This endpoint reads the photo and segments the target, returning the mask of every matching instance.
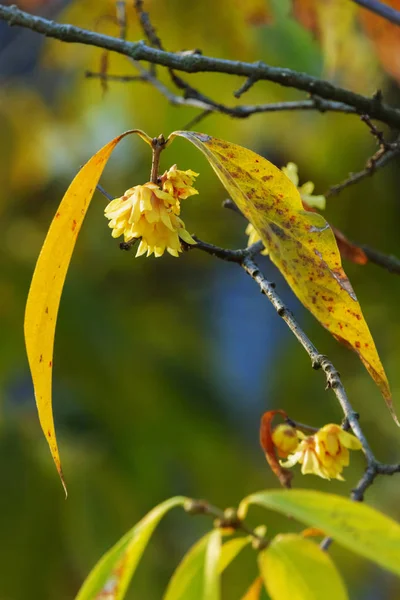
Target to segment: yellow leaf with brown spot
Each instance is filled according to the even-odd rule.
[[[296,295],[304,305],[336,339],[355,351],[380,389],[395,421],[399,424],[393,408],[389,384],[372,337],[353,289],[342,267],[340,254],[331,228],[320,214],[304,210],[299,192],[294,184],[285,176],[283,172],[263,157],[243,147],[200,133],[184,131],[173,132],[169,139],[179,136],[186,138],[202,151],[233,200],[257,231],[268,250],[271,259],[282,273]]]
[[[116,137],[96,153],[81,169],[72,182],[60,204],[51,224],[36,264],[26,305],[24,328],[26,348],[33,382],[36,402],[41,426],[45,436],[65,490],[65,483],[63,477],[55,432],[52,407],[52,377],[54,336],[60,299],[67,271],[79,232],[95,189],[104,168],[113,150],[120,140],[130,133],[138,133],[148,144],[150,138],[138,130],[130,130]]]

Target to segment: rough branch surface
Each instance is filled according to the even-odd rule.
[[[386,123],[390,126],[400,128],[400,111],[382,102],[380,98],[369,98],[311,76],[305,73],[295,71],[285,68],[273,67],[262,62],[252,63],[210,57],[195,53],[172,53],[147,46],[144,42],[131,42],[101,34],[70,25],[57,23],[25,12],[14,6],[8,7],[0,4],[0,18],[6,21],[11,25],[24,27],[53,38],[66,42],[85,44],[116,52],[132,58],[137,61],[143,60],[179,71],[191,73],[202,72],[211,72],[242,76],[257,81],[264,80],[274,82],[286,87],[291,87],[325,99],[343,103],[353,107],[360,114],[366,113],[371,117]]]

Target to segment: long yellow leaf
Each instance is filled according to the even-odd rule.
[[[342,267],[340,254],[331,228],[321,215],[304,210],[298,190],[282,171],[260,155],[240,146],[200,133],[185,131],[178,131],[171,134],[170,139],[179,136],[186,138],[202,151],[233,200],[259,233],[271,259],[282,273],[296,295],[304,305],[336,339],[357,353],[366,368],[378,386],[396,423],[400,425],[393,408],[389,384],[372,337],[353,289]]]
[[[277,535],[267,548],[259,554],[259,567],[264,580],[265,586],[272,600],[348,600],[348,596],[342,580],[330,556],[315,543],[296,534]]]
[[[150,137],[138,130],[130,130],[116,137],[101,149],[83,166],[70,185],[61,202],[51,224],[36,264],[26,305],[24,328],[26,348],[33,382],[36,402],[41,426],[50,448],[51,453],[66,493],[66,488],[62,472],[55,432],[52,407],[52,377],[54,336],[60,299],[67,271],[79,232],[95,189],[104,168],[113,150],[122,138],[132,133],[136,133],[149,144]]]

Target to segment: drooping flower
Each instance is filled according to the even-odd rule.
[[[313,195],[314,187],[315,187],[313,182],[309,181],[300,186],[299,185],[298,167],[295,163],[289,162],[286,166],[282,167],[282,171],[298,189],[302,200],[309,207],[321,210],[325,209],[326,199],[323,195]],[[245,234],[249,236],[248,245],[249,246],[260,240],[260,236],[251,223],[249,223],[246,228]],[[268,255],[268,250],[266,248],[261,254]]]
[[[198,194],[198,192],[192,185],[198,174],[191,170],[182,171],[177,169],[177,165],[174,165],[161,176],[162,189],[178,200],[182,200],[187,198],[190,196]]]
[[[362,447],[360,441],[353,435],[343,430],[339,425],[333,424],[327,424],[315,434],[307,437],[298,431],[299,437],[303,438],[300,442],[295,452],[288,456],[288,460],[281,465],[287,467],[291,467],[298,463],[302,465],[301,470],[302,474],[314,474],[326,479],[334,479],[343,480],[342,473],[344,467],[349,465],[349,450],[358,450]]]
[[[147,256],[153,254],[157,257],[161,256],[165,250],[173,256],[177,256],[181,250],[181,239],[190,244],[196,243],[186,230],[184,222],[179,218],[179,201],[169,193],[159,188],[156,184],[150,182],[143,185],[139,185],[127,190],[123,196],[110,202],[105,210],[105,216],[110,220],[109,227],[113,229],[112,236],[116,238],[123,235],[125,242],[135,239],[141,239],[136,255],[139,256],[147,252]]]
[[[349,450],[360,450],[362,447],[361,443],[355,436],[344,430],[338,425],[334,424],[328,424],[319,430],[315,435],[317,453],[328,474],[332,478],[343,479],[337,475],[342,472],[344,466],[349,466]]]
[[[275,427],[272,433],[272,440],[278,454],[282,458],[286,458],[296,450],[299,444],[299,437],[298,433],[296,429],[290,425],[286,423],[282,423]]]

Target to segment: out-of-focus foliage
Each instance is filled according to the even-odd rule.
[[[78,594],[76,600],[91,600],[103,598],[109,596],[114,600],[122,600],[125,596],[127,589],[150,538],[162,517],[172,508],[183,505],[187,499],[183,497],[174,497],[157,506],[136,525],[104,555],[91,572]]]
[[[348,596],[342,580],[330,556],[320,548],[316,543],[297,534],[284,534],[276,537],[267,549],[261,552],[259,558],[260,570],[263,576],[267,590],[272,600],[282,600],[286,598],[296,600],[317,600],[324,597],[328,600],[348,600]]]
[[[327,72],[331,76],[338,73],[342,70],[348,75],[352,68],[348,68],[350,55],[356,59],[356,65],[361,55],[368,51],[368,44],[372,44],[376,51],[377,56],[386,72],[399,81],[400,77],[400,62],[398,55],[400,40],[398,33],[398,26],[381,17],[367,9],[357,7],[356,4],[343,0],[293,0],[293,16],[316,36],[320,43],[324,53]],[[400,0],[384,0],[384,4],[388,5],[396,10],[400,10]],[[346,82],[351,85],[350,79]]]
[[[299,534],[280,534],[266,543],[265,527],[258,528],[250,535],[231,539],[222,545],[221,534],[230,535],[236,532],[233,526],[221,528],[214,523],[214,529],[195,543],[185,555],[169,581],[163,600],[221,600],[221,574],[251,540],[255,549],[261,550],[257,560],[261,577],[272,600],[285,600],[290,597],[299,600],[347,600],[348,596],[345,585],[330,556],[315,543],[305,538],[329,534],[339,543],[399,575],[399,555],[400,525],[372,508],[337,495],[311,491],[266,491],[250,495],[241,502],[235,518],[240,517],[242,529],[249,505],[255,504],[291,515],[313,527]],[[76,600],[100,600],[111,596],[115,600],[123,600],[134,572],[153,531],[161,518],[172,507],[183,504],[187,511],[192,512],[197,503],[177,497],[167,501],[156,507],[103,556],[87,578]],[[257,594],[258,590],[256,584],[248,593]],[[231,508],[224,515],[231,513]]]
[[[0,524],[2,533],[0,598],[15,600],[71,600],[100,556],[155,504],[175,494],[206,498],[221,507],[236,504],[242,496],[275,484],[258,444],[259,417],[267,408],[284,407],[290,416],[317,426],[338,421],[342,416],[332,395],[323,391],[323,376],[312,371],[307,357],[242,270],[194,252],[176,259],[135,260],[112,240],[103,215],[107,200],[96,193],[78,242],[61,303],[55,347],[54,378],[54,412],[70,494],[66,503],[39,427],[23,341],[24,308],[35,261],[60,199],[83,163],[110,138],[134,126],[155,135],[181,129],[198,113],[194,108],[173,107],[150,84],[110,82],[105,96],[97,79],[85,79],[85,70],[99,70],[101,50],[59,42],[0,23],[0,214],[2,219],[0,378],[0,468],[4,489],[0,499]],[[200,3],[151,1],[145,4],[166,47],[175,50],[201,48],[205,54],[287,66],[322,77],[325,58],[318,40],[290,15],[290,2],[271,1],[272,21],[255,25],[240,14],[242,3],[204,1]],[[349,114],[292,113],[258,115],[242,121],[212,114],[200,126],[204,132],[254,149],[279,166],[295,161],[304,180],[313,180],[319,193],[362,166],[377,146],[363,123]],[[353,240],[399,255],[399,167],[395,164],[328,201],[325,216]],[[262,266],[321,352],[328,354],[340,371],[352,403],[361,414],[362,423],[371,445],[382,460],[398,461],[398,432],[387,413],[377,413],[378,392],[356,359],[338,344],[304,311],[266,257]],[[400,396],[398,361],[400,279],[372,265],[345,264],[345,269],[358,296],[391,383],[395,404]],[[198,195],[185,206],[184,220],[189,231],[208,241],[233,247],[246,245],[242,219],[219,207],[226,194],[204,159],[182,141],[175,141],[162,168],[175,164],[201,172]],[[135,575],[135,591],[126,596],[158,600],[182,555],[211,525],[204,516],[183,520],[173,511],[160,526]],[[354,600],[376,597],[397,600],[400,590],[397,579],[334,544],[331,553]],[[388,102],[399,103],[398,89],[380,68],[374,47],[365,36],[363,51],[352,52],[334,76],[356,91],[371,95],[381,87]],[[101,181],[112,197],[149,178],[150,153],[139,140],[123,140]],[[48,2],[39,10],[55,19],[118,36],[114,1]],[[223,578],[223,599],[243,595],[257,575],[251,547],[243,550],[243,569],[228,566]],[[398,521],[400,484],[395,477],[378,479],[365,498]],[[208,74],[184,77],[218,100],[234,104],[233,92],[243,81]],[[295,91],[261,82],[240,99],[243,104],[301,98]],[[347,470],[345,482],[312,481],[319,489],[344,495],[350,492],[363,467],[362,456]],[[109,74],[136,74],[128,59],[109,54]],[[276,515],[268,522],[270,535],[295,529],[296,525]],[[143,39],[129,2],[128,39]],[[256,523],[266,522],[265,511],[260,511]],[[296,486],[308,486],[310,482],[299,477]],[[157,69],[166,84],[169,76]]]
[[[400,524],[366,504],[356,503],[346,498],[333,494],[326,494],[313,490],[289,490],[270,491],[254,493],[240,503],[239,514],[245,517],[249,506],[254,504],[290,515],[313,527],[323,531],[338,543],[363,556],[377,563],[396,574],[400,574],[399,555]]]

